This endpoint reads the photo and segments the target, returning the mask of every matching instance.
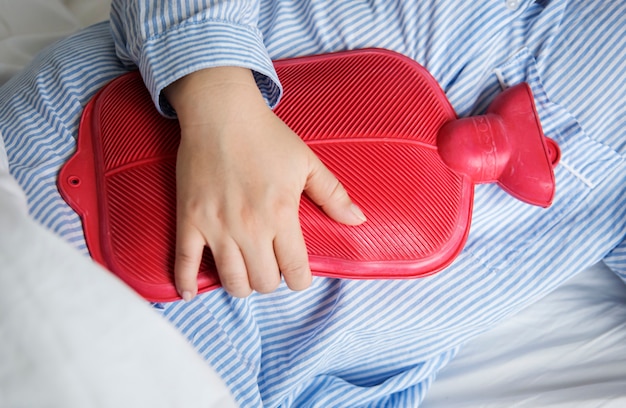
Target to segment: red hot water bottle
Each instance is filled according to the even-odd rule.
[[[320,276],[357,279],[397,279],[425,277],[447,267],[464,247],[471,221],[474,184],[495,181],[514,197],[535,205],[550,206],[555,188],[553,169],[559,158],[558,146],[543,135],[529,86],[522,83],[499,94],[484,116],[459,119],[435,79],[420,65],[404,56],[385,50],[369,49],[276,61],[275,66],[285,94],[274,112],[306,142],[342,183],[369,220],[359,226],[344,226],[330,219],[305,196],[301,197],[300,219],[313,273]],[[90,255],[150,301],[168,301],[180,299],[173,282],[175,238],[175,164],[180,135],[178,121],[160,117],[137,71],[118,77],[102,89],[87,105],[80,125],[77,151],[60,172],[58,184],[63,197],[81,217]],[[199,293],[221,286],[210,251],[207,247],[198,275]]]

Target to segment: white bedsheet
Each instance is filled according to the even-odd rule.
[[[182,391],[190,400],[214,402],[227,396],[221,383],[169,328],[154,320],[142,303],[101,270],[94,268],[53,237],[19,214],[24,212],[24,198],[9,177],[0,175],[0,197],[3,233],[10,227],[22,232],[15,237],[33,243],[22,256],[29,262],[18,263],[17,239],[0,239],[0,406],[43,406],[47,397],[48,406],[83,407],[86,400],[77,399],[77,390],[85,386],[98,396],[103,407],[114,406],[123,398],[130,402],[138,393],[153,389],[157,396],[163,386],[162,377],[150,377],[156,371],[177,379],[162,402]],[[626,407],[626,286],[603,265],[599,264],[584,271],[561,288],[518,315],[467,345],[453,362],[440,374],[424,404],[425,408],[454,407]],[[109,0],[8,0],[0,3],[0,83],[5,81],[27,63],[44,46],[87,24],[107,19]],[[81,275],[86,268],[93,274],[125,305],[122,309],[114,304],[102,310],[108,296],[79,280],[76,286],[61,284],[58,279]],[[131,387],[120,387],[126,377],[114,378],[115,364],[121,364],[120,355],[128,360],[128,368],[142,380],[134,393]],[[112,323],[125,314],[144,322],[147,331],[130,332]],[[36,289],[29,293],[25,284],[50,267],[51,257],[55,257],[55,264],[63,265],[63,274],[46,273]],[[153,359],[143,359],[132,354],[149,335],[162,339],[151,350]],[[106,333],[96,324],[98,320],[111,322],[108,344],[84,342],[86,338],[96,339]],[[45,288],[80,291],[66,296],[46,296]],[[33,301],[31,309],[6,309],[20,299]],[[10,275],[27,264],[32,274],[20,280]],[[179,357],[178,362],[159,356],[158,350],[179,349],[170,355]],[[64,318],[73,302],[81,302],[81,313]],[[58,334],[51,337],[33,337],[42,328]],[[40,391],[40,404],[31,404],[35,387]],[[93,315],[94,322],[81,325],[79,321]],[[188,361],[192,369],[181,369],[181,361]],[[50,313],[34,314],[39,306]],[[74,358],[75,365],[67,365],[67,356]],[[0,148],[0,174],[4,162]],[[17,215],[8,216],[8,207]],[[21,315],[25,325],[17,324]]]
[[[6,0],[0,2],[0,83],[4,82],[31,60],[34,55],[43,47],[86,25],[107,19],[109,10],[110,0]]]
[[[626,407],[626,287],[621,280],[601,263],[583,271],[560,288],[513,318],[468,344],[451,364],[443,370],[427,397],[424,408],[479,407],[483,408],[526,407]]]

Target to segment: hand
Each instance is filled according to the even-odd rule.
[[[197,292],[197,274],[204,246],[210,246],[222,285],[233,296],[245,297],[253,290],[263,293],[271,292],[279,285],[282,275],[291,290],[303,290],[311,284],[307,253],[299,222],[299,202],[303,192],[335,221],[355,226],[365,221],[364,215],[352,202],[340,183],[301,139],[268,108],[249,70],[235,67],[220,67],[199,71],[185,77],[166,88],[165,94],[177,113],[181,127],[181,140],[177,161],[177,237],[175,267],[176,288],[185,300],[190,300]]]

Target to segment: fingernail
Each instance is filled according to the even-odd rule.
[[[354,204],[353,205],[352,203],[350,208],[352,213],[361,221],[365,221],[367,220],[364,214],[360,208]]]
[[[193,297],[192,293],[189,291],[183,291],[182,296],[182,297],[185,302],[189,302]]]

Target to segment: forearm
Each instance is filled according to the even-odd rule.
[[[261,34],[257,28],[258,10],[258,1],[227,1],[215,6],[204,7],[194,1],[189,8],[184,1],[174,1],[157,4],[148,0],[113,0],[111,15],[112,32],[115,40],[117,56],[128,65],[137,65],[158,109],[171,117],[174,113],[162,94],[164,88],[186,75],[206,68],[230,66],[247,68],[253,72],[257,85],[269,106],[275,106],[282,92],[271,60],[266,51]]]

